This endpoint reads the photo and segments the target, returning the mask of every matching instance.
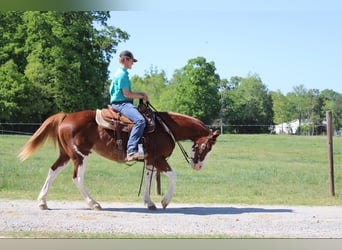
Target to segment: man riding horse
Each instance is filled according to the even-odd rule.
[[[118,111],[132,121],[134,125],[131,131],[127,145],[127,161],[139,160],[143,160],[145,157],[143,150],[138,150],[138,144],[143,134],[146,123],[144,118],[136,108],[133,104],[133,99],[142,99],[149,103],[148,94],[141,92],[131,92],[131,82],[129,78],[128,69],[131,69],[134,62],[138,62],[130,51],[125,50],[120,53],[119,60],[120,66],[115,74],[109,90],[110,96],[110,102],[113,108]]]
[[[41,209],[48,209],[47,200],[48,192],[53,182],[62,170],[66,168],[70,160],[74,167],[72,180],[84,198],[89,207],[96,210],[100,210],[101,206],[90,194],[85,187],[84,180],[88,157],[93,151],[110,160],[122,163],[125,157],[125,148],[121,149],[118,145],[127,145],[127,160],[143,160],[146,167],[146,186],[143,199],[149,209],[157,209],[150,196],[150,189],[153,178],[157,170],[167,176],[169,180],[169,186],[161,202],[163,208],[167,207],[173,197],[176,180],[176,174],[167,161],[174,149],[176,142],[187,140],[192,141],[190,156],[181,148],[192,169],[199,170],[203,169],[208,155],[212,150],[220,131],[211,131],[201,120],[185,115],[172,112],[155,112],[156,121],[153,129],[146,134],[145,150],[147,154],[137,152],[137,147],[146,126],[145,119],[132,104],[132,99],[137,98],[142,99],[148,102],[148,96],[144,93],[132,92],[127,69],[130,69],[136,60],[131,52],[123,51],[120,55],[121,66],[116,73],[110,88],[111,100],[111,106],[130,120],[129,126],[133,126],[132,131],[114,131],[105,127],[97,121],[97,111],[87,110],[71,113],[58,113],[47,118],[40,127],[22,148],[18,156],[22,161],[28,158],[49,138],[59,146],[59,156],[50,168],[44,184],[38,196],[38,204]],[[117,143],[122,140],[122,144]]]

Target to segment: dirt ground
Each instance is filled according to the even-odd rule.
[[[101,203],[103,210],[99,211],[90,210],[83,201],[72,202],[58,201],[48,201],[49,210],[39,210],[36,201],[26,200],[12,200],[0,199],[0,237],[7,232],[68,232],[91,233],[105,233],[112,234],[117,236],[121,234],[126,235],[167,237],[180,236],[192,238],[203,236],[223,237],[280,238],[342,238],[342,207],[330,206],[273,206],[222,204],[187,204],[171,203],[168,208],[151,211],[147,210],[142,203],[127,203],[105,202]]]

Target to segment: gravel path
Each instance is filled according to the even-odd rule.
[[[150,211],[145,208],[142,203],[117,203],[102,202],[103,211],[93,211],[87,208],[84,202],[72,202],[48,201],[48,206],[53,209],[43,211],[38,208],[35,201],[21,200],[12,200],[0,199],[0,237],[3,232],[17,231],[46,232],[72,232],[124,234],[135,234],[141,236],[147,235],[168,236],[185,236],[193,237],[207,235],[205,236],[276,238],[342,238],[342,207],[330,206],[254,206],[219,204],[179,204],[171,203],[167,209],[159,209],[155,211]]]

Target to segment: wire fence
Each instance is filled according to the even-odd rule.
[[[0,123],[0,134],[11,134],[32,135],[41,125],[41,123]]]
[[[233,125],[207,125],[207,127],[213,130],[219,129],[222,134],[289,134],[312,135],[326,135],[326,130],[325,126],[319,125],[314,125],[310,126],[304,125],[298,130],[298,128],[295,130],[283,130],[279,131],[276,129],[276,125],[270,124],[261,125],[241,124],[237,124]],[[41,123],[0,123],[0,134],[6,134],[29,135],[33,135],[36,130],[43,124]],[[334,135],[341,135],[342,130],[337,130],[339,131],[334,131]]]
[[[215,130],[217,129],[221,131],[221,133],[271,133],[272,131],[272,125],[222,125],[224,126],[206,125],[211,129]],[[40,127],[42,123],[0,123],[0,134],[14,134],[31,135]]]
[[[275,129],[275,125],[250,125],[246,124],[242,125],[224,125],[220,126],[212,125],[207,125],[210,129],[214,130],[218,129],[223,134],[279,134]],[[27,135],[31,135],[40,127],[42,123],[0,123],[0,134],[8,134]],[[320,130],[319,127],[314,128],[315,133],[311,133],[310,131],[306,131],[302,129],[302,133],[300,134],[307,135],[312,135],[325,134],[325,130]],[[287,133],[290,134],[292,133]]]

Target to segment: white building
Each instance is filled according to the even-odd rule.
[[[278,134],[297,134],[298,132],[299,126],[308,125],[308,126],[313,124],[307,121],[309,120],[303,120],[300,125],[298,119],[287,123],[285,123],[279,124],[274,126],[273,133]],[[310,132],[314,134],[309,134],[311,135],[315,135],[319,134],[326,133],[326,121],[323,121],[320,126],[316,125],[315,127],[315,131],[312,131]],[[334,131],[335,136],[337,134],[339,133],[336,131]],[[308,134],[310,131],[307,131]]]
[[[274,126],[274,132],[277,134],[296,134],[297,131],[299,127],[299,121],[298,119],[287,123],[285,123],[279,124]]]

